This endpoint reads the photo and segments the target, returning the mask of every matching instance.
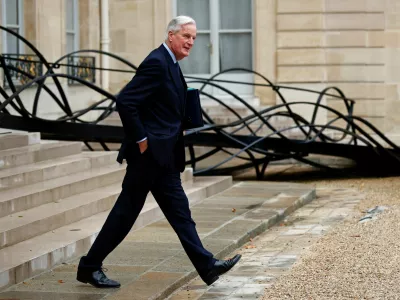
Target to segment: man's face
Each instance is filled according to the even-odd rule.
[[[196,25],[192,24],[185,24],[187,25],[182,25],[181,30],[175,33],[169,31],[169,38],[171,47],[170,47],[175,56],[178,61],[188,56],[196,38],[196,31],[197,33]]]

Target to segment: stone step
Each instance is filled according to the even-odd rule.
[[[186,168],[180,175],[182,184],[184,182],[192,181],[193,179],[193,170],[191,168]]]
[[[0,170],[0,188],[3,189],[18,186],[31,184],[56,178],[102,166],[108,165],[115,162],[117,156],[117,152],[87,152],[54,159],[26,165],[22,165],[17,167]]]
[[[106,185],[121,181],[125,173],[125,167],[115,163],[115,164],[61,177],[42,182],[32,184],[21,187],[8,189],[2,192],[2,196],[0,200],[0,217],[2,217],[36,207],[47,203],[59,201],[73,195],[85,192]]]
[[[108,210],[84,219],[34,237],[30,239],[0,250],[0,289],[7,287],[48,270],[63,262],[78,257],[87,251],[90,247],[108,215]],[[183,185],[191,205],[219,193],[233,185],[231,176],[219,176],[217,177],[203,177],[195,178],[191,181],[184,182]],[[145,205],[140,214],[133,228],[134,231],[160,219],[164,216],[153,197],[149,195]]]
[[[27,210],[11,215],[0,218],[0,249],[6,247],[10,246],[36,236],[91,216],[111,208],[121,190],[121,183],[116,183],[111,185],[68,197],[58,202],[52,202]]]
[[[48,203],[34,208],[22,211],[17,214],[6,216],[0,219],[0,249],[7,247],[44,233],[80,220],[101,212],[111,209],[121,190],[121,182],[110,185],[62,199],[61,201]],[[192,169],[186,169],[181,175],[181,179],[183,183],[189,185],[192,180]],[[219,189],[218,183],[215,183],[214,188]]]
[[[8,130],[0,128],[0,151],[10,149],[22,147],[35,144],[39,144],[41,141],[41,136],[40,132],[28,132],[22,131]]]
[[[10,133],[10,134],[5,133],[7,134],[1,134],[0,137],[0,150],[4,150],[9,149],[26,146],[30,145],[29,144],[29,137],[28,135],[14,134]]]
[[[4,150],[0,150],[0,169],[9,168],[33,163],[53,159],[70,155],[79,154],[82,148],[82,144],[79,142],[63,142],[53,141],[43,143],[30,145],[22,147]]]

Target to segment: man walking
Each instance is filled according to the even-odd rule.
[[[123,240],[129,232],[143,207],[147,194],[151,191],[159,206],[178,236],[184,249],[203,281],[210,286],[221,275],[228,271],[240,260],[241,256],[237,255],[230,260],[217,260],[202,245],[192,219],[188,201],[180,180],[180,174],[185,168],[185,154],[183,135],[184,112],[187,86],[180,69],[178,61],[188,56],[196,38],[196,23],[191,17],[177,16],[168,24],[165,42],[147,56],[141,64],[132,80],[123,88],[116,101],[118,110],[126,136],[119,152],[118,161],[127,160],[127,171],[122,184],[122,191],[98,236],[87,255],[81,258],[78,268],[77,280],[101,288],[113,288],[121,286],[118,282],[107,278],[102,269],[102,262]]]

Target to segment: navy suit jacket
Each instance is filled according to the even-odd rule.
[[[147,137],[148,141],[148,148],[145,152],[149,151],[157,163],[162,167],[175,168],[182,172],[185,167],[185,154],[182,123],[184,118],[187,86],[179,66],[175,65],[166,48],[162,45],[150,53],[139,66],[135,75],[132,79],[121,91],[116,100],[116,106],[122,122],[125,134],[125,138],[121,146],[117,160],[121,163],[123,159],[134,160],[141,155],[137,142]]]

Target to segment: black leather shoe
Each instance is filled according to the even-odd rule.
[[[77,276],[77,280],[83,283],[88,283],[98,288],[118,288],[120,287],[120,283],[116,281],[109,279],[105,274],[102,268],[101,268],[97,270],[93,271],[93,269],[85,268],[78,268]]]
[[[241,255],[237,254],[233,258],[226,260],[217,260],[209,273],[205,276],[204,281],[207,285],[210,285],[220,278],[218,277],[231,269],[241,258]]]

